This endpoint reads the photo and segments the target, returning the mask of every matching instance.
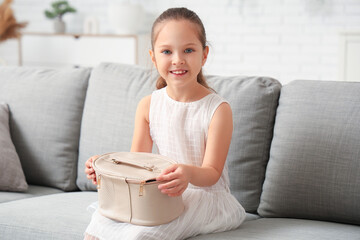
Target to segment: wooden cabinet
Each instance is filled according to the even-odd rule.
[[[339,80],[348,81],[360,81],[360,32],[345,32],[340,35],[340,59]]]
[[[150,40],[147,35],[100,35],[78,34],[63,34],[41,33],[24,33],[21,40],[21,62],[23,66],[44,66],[57,68],[70,67],[93,67],[97,65],[101,62],[112,62],[132,64],[147,65],[148,61],[147,50]]]

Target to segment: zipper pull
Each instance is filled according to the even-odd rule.
[[[100,187],[101,181],[101,175],[100,173],[97,177],[97,189],[100,189],[101,185]]]
[[[141,181],[140,185],[139,196],[143,196],[144,188],[145,181]]]

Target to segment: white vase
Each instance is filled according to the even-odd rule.
[[[99,34],[99,26],[98,19],[94,16],[89,16],[85,18],[83,28],[83,33],[86,34]]]
[[[61,21],[63,20],[55,19],[54,22],[54,29],[55,33],[65,33],[66,27],[65,22]]]
[[[140,5],[128,3],[110,3],[108,6],[108,16],[109,22],[113,29],[115,33],[120,34],[137,34],[139,31],[142,25],[144,17],[144,12],[142,6]]]

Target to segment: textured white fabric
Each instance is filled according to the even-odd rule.
[[[180,217],[167,224],[151,227],[138,226],[125,223],[119,223],[104,217],[95,211],[86,232],[91,235],[101,239],[183,239],[201,234],[230,230],[238,227],[244,220],[246,215],[244,209],[235,198],[231,194],[229,190],[229,182],[227,166],[225,166],[221,177],[217,183],[209,187],[197,187],[190,184],[186,191],[182,194],[185,206],[185,211]],[[213,115],[220,104],[226,101],[218,95],[214,93],[210,94],[199,100],[194,102],[179,102],[172,99],[167,95],[166,88],[154,91],[151,98],[150,113],[150,134],[159,154],[170,157],[180,163],[196,165],[201,166],[205,151],[208,128]]]

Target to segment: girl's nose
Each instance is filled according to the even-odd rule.
[[[181,65],[185,63],[185,61],[183,57],[179,54],[174,54],[174,56],[172,60],[172,64],[175,65]]]

